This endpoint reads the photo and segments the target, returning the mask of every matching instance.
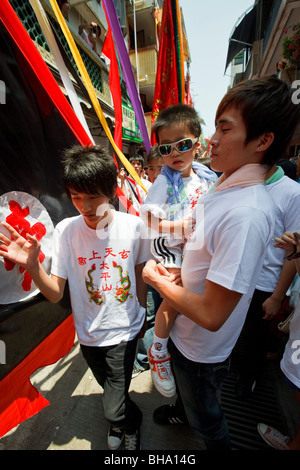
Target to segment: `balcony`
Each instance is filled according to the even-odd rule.
[[[88,47],[83,39],[78,35],[70,23],[69,27],[76,42],[81,56],[91,80],[98,98],[104,106],[112,107],[108,79],[108,69],[101,59]],[[33,10],[28,0],[10,0],[13,7],[42,56],[52,71],[56,74],[56,65],[49,48]],[[68,57],[74,68],[78,72],[77,67],[67,42],[57,22],[51,14],[51,10],[47,1],[43,3],[52,25]]]
[[[139,82],[140,87],[148,85],[154,86],[155,82],[157,66],[157,49],[155,45],[151,45],[143,48],[138,49],[137,58],[138,62]],[[134,50],[131,50],[129,53],[131,63],[134,69],[137,70],[136,55]]]

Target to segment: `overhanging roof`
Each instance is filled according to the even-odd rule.
[[[246,47],[251,47],[255,39],[256,27],[257,3],[247,9],[243,15],[237,21],[233,29],[229,39],[229,44],[226,62],[225,71],[234,58],[240,51]]]

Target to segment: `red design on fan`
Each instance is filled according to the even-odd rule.
[[[23,210],[20,205],[20,204],[15,201],[11,200],[9,203],[9,207],[12,213],[6,217],[6,222],[10,224],[23,238],[27,239],[26,235],[29,234],[37,237],[35,238],[39,241],[45,236],[46,232],[46,228],[42,223],[38,222],[31,226],[29,221],[25,218],[30,214],[30,210],[27,205]],[[24,272],[24,277],[22,285],[24,291],[29,291],[31,288],[32,279],[28,272],[23,268],[19,267],[20,274]],[[15,267],[15,263],[12,262],[4,258],[4,264],[7,271],[11,271]],[[39,258],[40,264],[45,260],[45,254],[40,250]]]

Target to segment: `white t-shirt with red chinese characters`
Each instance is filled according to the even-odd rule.
[[[108,346],[133,339],[139,332],[143,324],[146,310],[139,304],[136,293],[135,266],[145,262],[150,258],[149,244],[145,226],[139,217],[115,211],[113,219],[106,229],[94,230],[88,227],[81,215],[63,220],[56,227],[54,232],[52,265],[51,273],[57,276],[68,280],[74,321],[80,343],[87,346]]]

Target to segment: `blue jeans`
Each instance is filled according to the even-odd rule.
[[[120,428],[126,431],[132,432],[140,427],[142,420],[142,413],[135,403],[129,397],[128,389],[130,384],[137,341],[137,336],[135,339],[127,342],[122,342],[116,345],[104,347],[93,347],[81,345],[81,350],[86,361],[98,382],[104,390],[103,399],[104,416],[109,421],[111,425],[116,425]]]
[[[149,369],[149,365],[147,356],[147,352],[153,341],[155,318],[156,313],[162,301],[159,293],[152,287],[148,285],[147,288],[147,329],[144,335],[144,337],[138,340],[138,345],[137,350],[136,359],[134,364],[136,368],[144,371],[145,370]]]
[[[228,372],[230,363],[230,358],[223,362],[214,364],[193,362],[182,355],[170,339],[169,344],[173,370],[176,381],[178,396],[176,406],[179,416],[186,417],[190,426],[197,430],[206,443],[207,449],[230,449],[230,441],[227,423],[217,397],[217,391],[221,388],[222,383]]]

